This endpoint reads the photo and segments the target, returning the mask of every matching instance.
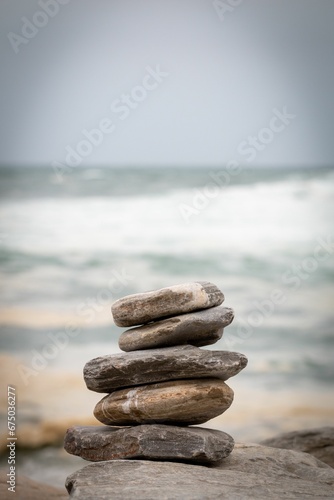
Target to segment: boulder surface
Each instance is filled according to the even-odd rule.
[[[334,427],[327,426],[319,428],[296,431],[281,434],[273,438],[267,439],[261,443],[267,446],[302,451],[310,454],[334,468]]]
[[[158,498],[164,500],[277,500],[303,500],[307,498],[321,500],[334,499],[334,471],[330,467],[307,454],[290,450],[276,449],[258,445],[237,445],[233,452],[220,465],[209,467],[179,463],[132,460],[122,460],[108,461],[91,464],[67,477],[66,486],[72,499],[89,500],[95,498],[102,500],[154,500]]]

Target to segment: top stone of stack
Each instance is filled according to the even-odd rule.
[[[134,326],[144,324],[159,319],[209,308],[220,305],[224,300],[224,295],[213,283],[200,281],[172,286],[149,292],[129,295],[116,301],[112,306],[112,314],[116,325],[122,327]]]

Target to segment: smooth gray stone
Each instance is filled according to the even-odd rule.
[[[119,348],[127,352],[137,350],[188,344],[198,347],[216,343],[222,336],[224,328],[230,324],[234,318],[234,314],[232,309],[221,306],[195,312],[180,315],[169,318],[128,330],[122,333],[119,339]]]
[[[191,282],[172,286],[153,291],[130,295],[122,298],[118,300],[113,304],[111,309],[115,324],[119,326],[126,327],[144,324],[154,320],[189,312],[213,307],[221,304],[224,300],[224,295],[215,285],[209,282]]]
[[[160,462],[133,460],[117,460],[91,464],[67,477],[66,486],[71,499],[88,500],[96,499],[101,500],[226,500],[303,500],[307,499],[326,500],[334,498],[334,471],[330,467],[307,454],[290,450],[283,450],[257,445],[246,445],[238,444],[228,457],[218,465],[210,467],[172,462]]]
[[[221,414],[229,408],[233,400],[233,390],[220,379],[208,378],[204,379],[193,379],[163,382],[154,384],[142,385],[137,387],[118,390],[104,397],[95,407],[94,416],[101,422],[108,425],[129,425],[158,423],[163,424],[184,425],[201,424]]]
[[[153,460],[184,461],[203,464],[212,464],[220,461],[230,454],[234,446],[234,441],[231,436],[221,431],[197,427],[183,427],[153,424],[151,425],[140,425],[133,427],[113,427],[107,426],[73,427],[67,430],[64,443],[65,450],[69,453],[94,462],[119,459],[144,459]]]
[[[92,359],[84,366],[84,379],[88,389],[96,392],[107,393],[119,388],[172,380],[192,378],[214,377],[226,380],[240,372],[247,364],[247,359],[243,354],[226,351],[213,351],[200,349],[192,346],[179,346],[164,348],[138,351],[104,356]]]
[[[334,427],[327,426],[329,427],[324,427],[290,432],[279,435],[273,438],[267,439],[262,442],[263,445],[279,448],[291,449],[293,450],[302,451],[310,454],[334,468]]]

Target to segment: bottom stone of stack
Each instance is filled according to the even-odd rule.
[[[229,408],[233,400],[233,390],[221,380],[216,378],[177,380],[144,385],[117,390],[104,397],[96,406],[94,412],[95,417],[102,423],[109,425],[123,426],[141,424],[149,424],[153,423],[175,425],[188,425],[201,424],[221,414]]]
[[[66,479],[66,487],[71,500],[111,500],[155,500],[159,499],[186,500],[283,500],[303,500],[307,499],[326,500],[333,499],[334,470],[330,467],[307,454],[290,450],[274,448],[251,444],[238,444],[228,458],[215,466],[208,467],[174,462],[133,460],[117,460],[92,463],[73,473]]]
[[[151,425],[141,425],[133,427],[110,427],[106,426],[74,427],[67,430],[64,445],[66,451],[71,454],[77,455],[86,460],[97,462],[102,461],[124,459],[140,459],[170,461],[181,461],[202,464],[213,464],[219,462],[230,454],[234,446],[234,439],[229,435],[221,431],[195,427],[182,427],[153,424]]]

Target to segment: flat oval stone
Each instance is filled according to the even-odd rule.
[[[189,344],[195,346],[202,346],[216,343],[222,337],[224,328],[230,324],[234,317],[234,313],[232,309],[221,306],[212,307],[212,308],[190,313],[180,315],[168,318],[135,328],[126,331],[122,333],[119,339],[119,347],[124,351],[128,352],[136,350],[149,349],[179,345]]]
[[[95,417],[102,423],[110,425],[163,424],[186,425],[201,424],[225,412],[233,402],[233,390],[221,380],[212,378],[202,379],[182,380],[165,382],[140,386],[135,388],[129,388],[116,391],[104,397],[96,406],[94,412]]]
[[[118,300],[113,304],[111,309],[115,324],[122,327],[134,326],[144,324],[154,320],[202,309],[213,307],[221,304],[224,300],[224,295],[215,285],[209,282],[193,282],[168,287],[153,291],[130,295],[122,298]]]
[[[99,357],[87,362],[84,368],[84,379],[88,389],[96,392],[109,393],[116,389],[150,383],[161,382],[171,380],[210,377],[226,380],[240,372],[247,364],[247,359],[243,354],[227,351],[213,351],[200,349],[192,346],[177,346],[148,350],[136,351]]]
[[[234,440],[230,435],[221,431],[197,427],[182,427],[167,425],[151,424],[153,425],[138,425],[134,427],[115,427],[107,426],[73,427],[67,430],[64,442],[64,448],[69,453],[90,461],[99,461],[123,459],[141,459],[175,461],[184,461],[202,464],[211,464],[219,462],[230,454],[234,446]]]

